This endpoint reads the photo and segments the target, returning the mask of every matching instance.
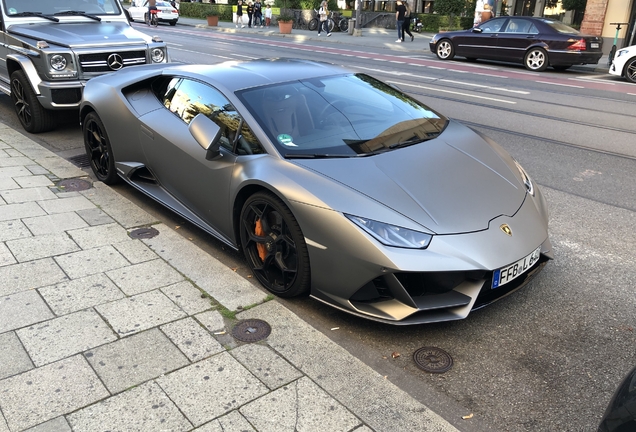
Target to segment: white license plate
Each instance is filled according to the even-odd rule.
[[[541,247],[537,247],[531,254],[516,262],[506,267],[499,269],[494,272],[492,285],[492,289],[498,288],[510,282],[527,271],[529,269],[539,260]]]
[[[599,43],[592,42],[591,44],[590,42],[590,46],[592,49],[599,48]]]

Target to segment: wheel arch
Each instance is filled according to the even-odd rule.
[[[627,77],[627,69],[630,63],[634,61],[636,61],[636,55],[634,56],[633,56],[626,61],[621,72],[621,76],[625,78]]]
[[[42,81],[35,67],[29,58],[26,56],[18,54],[12,54],[7,56],[6,60],[7,70],[9,77],[17,70],[22,70],[25,74],[35,94],[39,96],[40,94],[39,86]]]

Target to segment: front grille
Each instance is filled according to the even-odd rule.
[[[56,104],[76,104],[80,102],[82,94],[81,93],[81,89],[77,88],[70,88],[68,89],[52,89],[51,94],[52,102]]]
[[[81,54],[79,57],[80,64],[82,71],[87,73],[100,72],[110,72],[118,69],[114,69],[109,66],[108,61],[109,57],[114,54],[120,56],[122,60],[123,67],[134,65],[145,64],[146,62],[146,55],[145,51],[125,51],[121,52],[110,52],[87,54]]]

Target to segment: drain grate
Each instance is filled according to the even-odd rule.
[[[80,155],[74,156],[69,158],[69,161],[75,165],[80,168],[85,168],[90,166],[90,160],[88,155],[86,154],[82,154]]]
[[[413,359],[417,366],[427,372],[434,373],[444,373],[451,369],[453,362],[452,357],[448,353],[441,349],[436,347],[422,347],[413,353]]]
[[[271,332],[271,327],[267,322],[257,319],[249,319],[240,321],[232,328],[232,336],[239,341],[248,342],[256,342],[267,338]]]
[[[65,191],[65,192],[80,191],[86,190],[92,188],[92,183],[88,181],[80,179],[66,179],[59,181],[56,185],[57,187]]]
[[[148,239],[156,237],[159,233],[159,231],[154,228],[150,227],[143,227],[145,228],[141,228],[135,229],[130,232],[129,231],[129,236],[134,239]]]

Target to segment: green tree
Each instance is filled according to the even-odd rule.
[[[438,14],[451,16],[458,15],[462,14],[466,8],[466,0],[436,0],[434,6],[435,10]]]
[[[566,10],[571,10],[583,12],[585,11],[587,0],[562,0],[562,7]]]

